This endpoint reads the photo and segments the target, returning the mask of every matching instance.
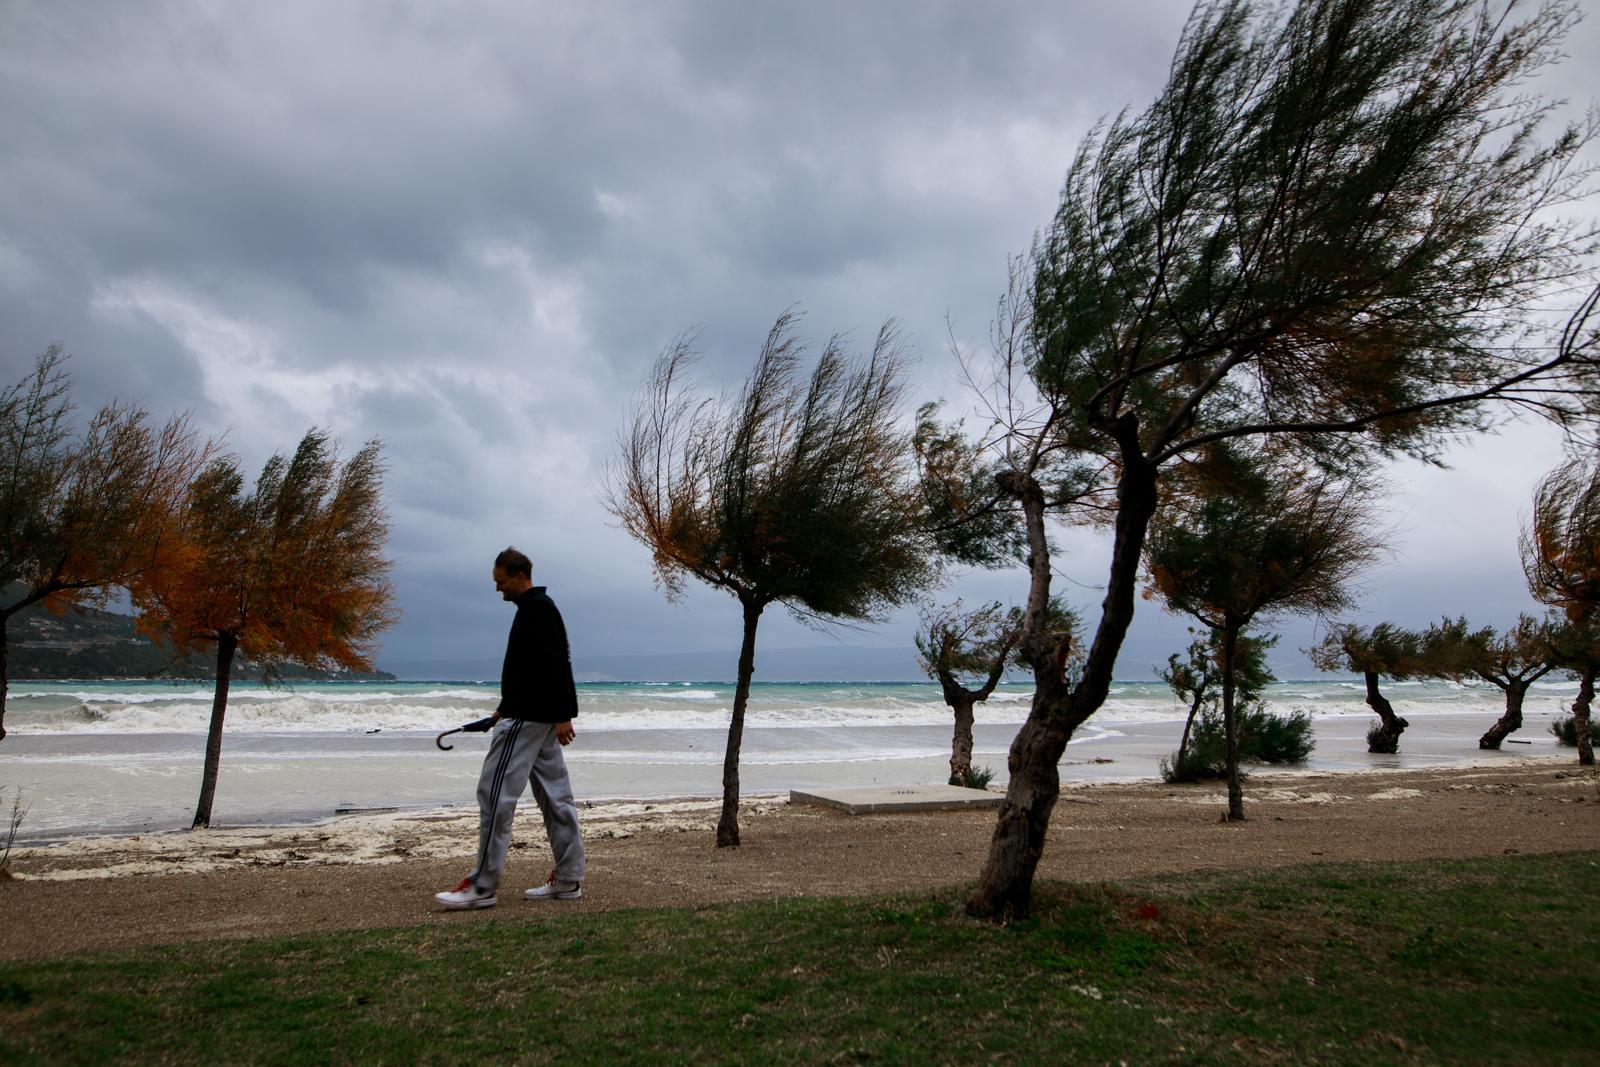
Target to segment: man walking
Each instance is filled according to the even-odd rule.
[[[568,643],[562,617],[543,586],[532,585],[530,558],[512,547],[497,556],[492,572],[496,591],[518,608],[510,630],[502,674],[501,702],[495,713],[490,745],[479,780],[480,829],[477,865],[455,890],[434,895],[447,910],[493,907],[510,840],[513,816],[525,783],[531,784],[556,862],[547,883],[527,890],[524,895],[533,900],[562,900],[580,898],[585,856],[573,793],[561,749],[576,736],[571,721],[578,711]]]

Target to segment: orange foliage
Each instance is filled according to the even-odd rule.
[[[371,669],[371,640],[398,617],[386,577],[390,565],[381,552],[389,529],[379,494],[382,470],[376,441],[368,444],[341,468],[325,434],[315,429],[305,436],[292,460],[276,455],[267,465],[253,492],[247,494],[234,457],[217,460],[191,485],[179,537],[162,559],[133,589],[141,610],[140,629],[186,650],[230,636],[244,656],[264,663],[292,661],[308,665]]]

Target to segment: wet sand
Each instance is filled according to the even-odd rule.
[[[542,881],[550,865],[534,806],[523,806],[498,907],[466,914],[441,911],[431,893],[454,885],[472,863],[477,814],[460,810],[357,815],[309,826],[73,839],[13,855],[14,880],[0,882],[0,958],[29,958],[213,938],[283,936],[304,932],[472,922],[558,922],[575,911],[702,904],[793,896],[877,894],[960,886],[976,880],[994,825],[993,811],[852,815],[762,797],[748,800],[741,818],[742,848],[713,848],[717,803],[705,800],[591,804],[584,812],[589,868],[581,901],[538,904],[522,900],[521,889]],[[1065,789],[1053,817],[1040,878],[1111,882],[1145,875],[1339,861],[1445,858],[1600,848],[1600,777],[1567,755],[1463,767],[1333,773],[1253,774],[1247,784],[1247,822],[1221,823],[1224,795],[1221,785],[1170,786],[1154,781],[1086,784]]]

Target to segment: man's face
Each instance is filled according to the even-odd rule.
[[[492,571],[492,575],[495,587],[505,601],[512,601],[527,588],[528,580],[508,573],[503,567],[495,566]]]

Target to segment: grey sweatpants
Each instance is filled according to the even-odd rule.
[[[558,881],[581,882],[584,875],[585,855],[572,789],[554,724],[508,719],[496,723],[480,776],[477,794],[480,807],[480,840],[477,865],[469,877],[477,888],[492,891],[497,889],[509,846],[515,808],[526,784],[531,784],[554,856]]]

